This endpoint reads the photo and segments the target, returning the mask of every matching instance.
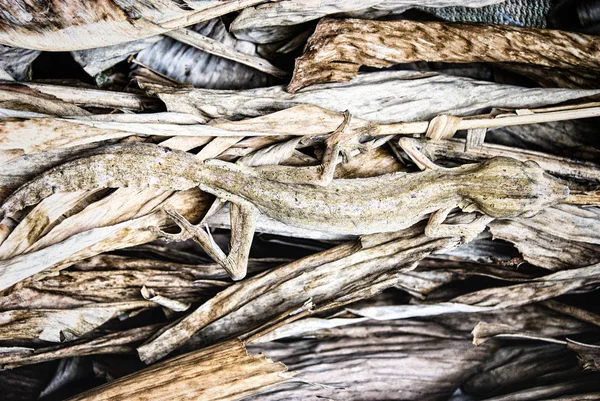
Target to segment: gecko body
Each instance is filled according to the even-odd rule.
[[[497,157],[480,164],[472,164],[451,168],[436,168],[414,173],[394,173],[372,178],[334,180],[328,186],[317,186],[306,183],[290,183],[273,178],[273,174],[263,174],[259,168],[250,168],[216,160],[198,161],[192,154],[149,144],[122,144],[105,148],[101,153],[67,162],[43,173],[16,190],[1,206],[2,211],[9,216],[26,207],[37,203],[54,193],[101,188],[135,187],[140,188],[150,187],[166,190],[185,190],[196,186],[232,204],[232,237],[230,254],[226,256],[216,245],[208,233],[200,227],[192,225],[174,211],[169,213],[183,230],[181,237],[163,233],[172,239],[193,238],[236,279],[244,277],[256,218],[259,212],[281,222],[299,227],[343,234],[364,234],[399,231],[431,215],[425,234],[432,236],[468,236],[471,231],[466,225],[441,224],[452,208],[458,207],[465,211],[478,211],[488,219],[527,216],[566,199],[570,191],[533,162],[521,162],[511,158]]]

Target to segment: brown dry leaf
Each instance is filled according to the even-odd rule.
[[[584,370],[600,371],[600,345],[587,344],[568,339],[566,340],[568,349],[577,353],[577,357],[580,365]]]
[[[122,268],[115,270],[105,267],[101,270],[89,271],[62,271],[58,275],[31,282],[26,286],[0,297],[0,310],[20,309],[24,308],[33,309],[60,308],[54,300],[54,296],[64,302],[68,299],[68,307],[80,306],[97,302],[127,301],[142,300],[140,290],[145,286],[149,287],[166,297],[176,299],[181,302],[195,302],[204,301],[223,288],[231,284],[228,280],[217,280],[194,275],[174,269],[189,267],[185,265],[171,264],[172,271],[155,269],[149,267],[127,268]],[[252,263],[256,269],[257,262]],[[200,265],[197,272],[201,271]]]
[[[15,310],[0,312],[0,340],[9,341],[38,339],[43,341],[54,342],[72,341],[93,330],[112,319],[135,311],[155,307],[154,303],[146,301],[133,301],[131,302],[110,303],[86,306],[71,309],[41,310]]]
[[[534,217],[527,219],[518,219],[510,221],[495,221],[490,224],[490,230],[495,238],[501,239],[514,243],[525,259],[532,264],[553,270],[557,270],[583,266],[600,262],[600,233],[597,228],[600,217],[600,207],[585,207],[569,205],[559,205],[542,211]]]
[[[119,249],[150,242],[158,238],[147,227],[161,225],[170,222],[167,217],[159,213],[152,213],[131,220],[127,220],[120,223],[79,231],[75,234],[69,234],[63,231],[61,233],[66,239],[39,250],[5,260],[0,261],[0,288],[5,289],[28,277],[51,268],[58,270],[62,269],[80,260],[111,250]],[[205,197],[199,190],[190,190],[176,193],[168,199],[166,205],[174,208],[192,220],[198,218],[204,211],[202,207]],[[84,221],[86,225],[93,222]],[[53,272],[48,270],[47,275]]]
[[[600,282],[600,264],[596,264],[580,268],[562,271],[544,276],[530,281],[526,283],[513,285],[506,287],[495,287],[477,291],[454,298],[451,302],[468,304],[471,305],[499,309],[529,304],[553,298],[582,288],[588,285]]]
[[[234,91],[223,90],[171,88],[162,86],[146,85],[147,92],[158,96],[166,105],[169,111],[186,113],[213,118],[256,117],[302,104],[312,104],[329,110],[341,112],[348,110],[355,117],[379,123],[392,123],[433,119],[439,114],[468,115],[487,112],[492,108],[504,108],[515,109],[540,107],[596,95],[599,90],[584,90],[537,88],[527,88],[429,72],[403,71],[383,71],[359,74],[352,82],[315,85],[294,94],[287,93],[282,86]]]
[[[46,115],[67,116],[86,116],[91,113],[71,103],[62,100],[50,94],[44,93],[34,88],[18,84],[2,83],[0,86],[0,108],[39,113]]]
[[[594,70],[600,67],[599,56],[600,40],[596,36],[555,30],[545,30],[507,26],[475,24],[458,24],[431,22],[399,21],[380,21],[349,19],[344,20],[323,19],[318,24],[314,34],[309,39],[303,55],[297,59],[293,78],[286,90],[292,93],[316,83],[348,81],[356,76],[361,66],[383,68],[396,64],[420,61],[461,63],[474,62],[507,62],[529,64],[542,66]]]
[[[211,19],[222,15],[264,2],[264,0],[210,1],[187,0],[182,2],[173,0],[132,1],[122,4],[104,0],[92,3],[82,0],[59,1],[50,8],[44,4],[28,3],[26,8],[21,2],[5,1],[2,5],[3,13],[1,18],[0,43],[8,46],[50,51],[72,51],[112,45],[153,36],[175,29]]]
[[[108,109],[115,109],[140,112],[145,111],[154,111],[162,108],[159,101],[146,95],[135,93],[102,90],[88,87],[83,87],[49,84],[33,82],[20,82],[13,84],[4,84],[5,90],[15,91],[19,91],[23,86],[39,92],[45,96],[58,99],[64,102],[82,107]],[[149,118],[150,116],[136,116],[131,114],[127,116],[121,115],[121,118]],[[70,116],[70,114],[56,114],[62,116]],[[113,114],[112,118],[119,118]],[[155,114],[160,117],[161,113]],[[88,118],[95,118],[93,115]]]
[[[261,355],[248,355],[245,347],[240,340],[231,340],[180,356],[152,366],[128,376],[116,380],[69,399],[69,401],[95,401],[123,399],[135,401],[147,400],[149,395],[154,399],[167,399],[175,401],[194,400],[237,400],[266,390],[290,380],[293,376],[282,363],[275,363]]]
[[[373,236],[361,246],[357,243],[348,243],[269,271],[231,286],[214,297],[176,324],[163,332],[150,342],[138,348],[141,359],[147,363],[157,360],[178,348],[198,332],[197,339],[201,343],[211,343],[243,333],[257,325],[256,318],[267,320],[300,306],[310,298],[319,310],[342,305],[371,296],[402,281],[402,272],[413,269],[417,262],[429,254],[455,248],[458,244],[453,238],[431,239],[424,236],[421,225],[417,225],[399,233]]]
[[[493,313],[479,313],[471,314],[455,313],[450,315],[381,321],[365,321],[361,319],[341,318],[322,319],[308,318],[291,323],[298,329],[293,338],[288,338],[283,342],[263,342],[264,338],[250,344],[249,348],[281,360],[297,372],[298,379],[319,383],[323,386],[283,386],[270,393],[254,397],[253,400],[300,400],[327,397],[338,399],[395,399],[399,397],[409,400],[447,400],[460,384],[487,363],[497,351],[498,343],[487,344],[476,353],[477,347],[469,346],[470,340],[469,332],[479,319],[483,318],[498,323],[507,324],[522,330],[527,327],[540,326],[545,335],[570,335],[588,327],[573,319],[556,314],[551,314],[536,305]],[[385,309],[392,307],[381,297],[363,302],[361,308],[372,310],[382,307],[380,317],[385,315]]]
[[[231,25],[232,32],[239,38],[248,40],[258,43],[271,43],[289,37],[302,28],[302,24],[333,14],[349,14],[367,17],[381,17],[392,14],[399,14],[410,8],[421,6],[436,7],[462,6],[473,7],[479,7],[491,4],[499,3],[503,0],[396,0],[392,1],[378,0],[347,0],[342,2],[338,0],[304,0],[300,2],[292,0],[284,0],[274,3],[269,3],[244,9]]]
[[[71,357],[90,355],[107,354],[129,354],[134,352],[133,344],[141,342],[157,331],[162,325],[150,325],[112,333],[91,338],[84,338],[67,343],[48,347],[19,349],[19,347],[14,347],[3,350],[0,354],[0,369],[13,369],[17,367],[45,362],[47,361]]]

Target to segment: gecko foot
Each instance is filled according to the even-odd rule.
[[[178,242],[187,240],[192,237],[187,232],[183,231],[179,233],[168,233],[159,228],[160,227],[152,226],[148,227],[149,231],[158,237],[168,242]]]
[[[181,231],[178,233],[167,233],[158,227],[154,226],[148,228],[152,233],[169,242],[185,241],[193,237],[194,229],[198,229],[190,223],[180,214],[174,210],[169,208],[163,208],[164,212],[180,227]]]
[[[432,214],[426,227],[425,228],[425,235],[432,238],[460,237],[463,244],[470,242],[476,238],[481,232],[485,230],[487,224],[494,220],[493,218],[486,215],[479,216],[470,223],[462,224],[452,224],[444,223],[444,221],[453,208],[449,207],[438,211]]]

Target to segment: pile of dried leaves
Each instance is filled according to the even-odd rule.
[[[251,396],[253,400],[573,400],[600,400],[600,309],[597,301],[600,270],[600,139],[596,128],[600,114],[600,35],[547,28],[562,25],[553,1],[522,0],[305,0],[251,0],[37,1],[0,1],[0,197],[3,218],[0,224],[0,386],[2,400],[233,400]],[[395,212],[417,223],[400,231],[355,236],[296,227],[259,215],[245,279],[236,282],[193,241],[167,242],[157,228],[178,232],[168,211],[175,210],[191,222],[206,224],[221,249],[244,247],[230,237],[230,226],[250,230],[242,207],[187,184],[197,167],[210,158],[234,163],[241,172],[309,169],[327,159],[340,134],[357,140],[333,166],[335,178],[355,179],[418,171],[398,139],[405,137],[438,165],[453,167],[501,156],[533,162],[571,190],[568,198],[535,214],[491,221],[476,238],[426,236],[426,216],[411,216],[411,206]],[[163,160],[153,152],[129,153],[131,149],[167,149],[186,163],[182,170],[152,170]],[[97,170],[76,170],[73,160],[99,160]],[[466,225],[473,217],[455,210],[450,222]],[[50,171],[54,178],[35,182],[35,177]],[[26,188],[24,197],[10,197],[17,188]],[[505,195],[531,199],[531,192]],[[356,183],[353,197],[365,197]]]

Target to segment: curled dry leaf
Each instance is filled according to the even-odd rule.
[[[482,321],[477,324],[471,333],[473,336],[473,344],[478,346],[492,339],[534,340],[564,345],[567,343],[563,340],[558,340],[550,337],[546,337],[537,332],[529,331],[525,331],[521,328],[517,328],[507,324],[495,323],[489,323]]]
[[[600,345],[587,344],[567,339],[567,347],[571,350],[577,353],[577,357],[580,365],[584,370],[600,371]]]
[[[37,339],[50,342],[72,341],[93,330],[110,320],[122,315],[147,308],[151,308],[155,306],[152,302],[142,301],[111,303],[85,306],[77,308],[56,310],[15,310],[0,312],[0,340],[8,341]]]
[[[413,227],[396,234],[374,236],[368,247],[361,248],[357,243],[349,243],[305,258],[233,285],[215,296],[181,321],[138,349],[141,359],[146,362],[152,362],[175,350],[199,332],[197,338],[200,343],[210,343],[232,336],[231,328],[236,327],[237,335],[257,325],[256,318],[267,319],[304,304],[310,298],[319,310],[338,306],[373,295],[402,281],[402,272],[413,268],[419,260],[432,253],[452,249],[458,245],[455,239],[449,238],[432,240],[421,233],[422,227]]]
[[[580,268],[562,271],[534,279],[527,283],[513,285],[511,286],[485,289],[454,298],[451,302],[462,303],[477,306],[499,309],[529,304],[553,298],[582,288],[588,285],[600,282],[600,264],[596,264]]]
[[[140,52],[136,57],[137,61],[150,68],[170,78],[182,83],[191,84],[197,87],[225,89],[237,89],[267,86],[271,80],[265,73],[279,76],[288,74],[279,69],[257,55],[256,47],[253,43],[237,40],[228,30],[225,24],[219,19],[213,19],[186,29],[175,30],[168,33],[167,37]],[[138,81],[144,82],[143,77],[134,73]]]
[[[157,95],[165,104],[169,111],[193,114],[213,118],[256,117],[301,104],[312,104],[329,110],[341,112],[348,110],[355,117],[379,123],[393,123],[410,121],[429,120],[440,114],[469,115],[486,112],[493,108],[506,108],[515,109],[539,107],[597,95],[600,91],[540,88],[526,88],[428,72],[402,71],[385,71],[361,74],[350,82],[315,85],[294,94],[287,93],[282,86],[235,91],[202,89],[185,89],[146,85],[148,92]]]
[[[297,59],[293,78],[286,90],[293,93],[305,87],[318,83],[347,81],[356,76],[361,66],[383,68],[396,64],[420,61],[463,63],[472,62],[504,62],[530,64],[542,66],[593,70],[600,68],[600,40],[596,36],[553,30],[505,26],[456,24],[432,22],[398,21],[378,21],[349,19],[345,20],[323,19],[318,24],[315,32],[308,42],[303,55]]]
[[[600,218],[600,207],[584,207],[569,205],[559,205],[554,207],[546,209],[530,219],[519,219],[511,221],[497,221],[490,224],[490,229],[495,238],[502,239],[514,243],[526,260],[535,265],[554,270],[585,266],[590,263],[600,263],[600,234],[596,228],[597,223]]]
[[[84,338],[71,341],[68,343],[46,347],[39,348],[19,349],[19,347],[0,353],[0,369],[12,369],[23,366],[64,358],[90,355],[107,354],[129,354],[135,351],[133,345],[146,339],[157,331],[162,325],[150,325],[122,331],[115,332],[90,338]]]
[[[440,7],[457,6],[478,7],[501,2],[502,0],[398,0],[391,1],[379,0],[349,0],[342,2],[335,0],[305,0],[298,2],[291,0],[284,0],[273,3],[269,3],[255,7],[249,7],[244,9],[231,25],[232,32],[239,38],[248,40],[258,43],[269,43],[288,38],[302,28],[302,24],[333,14],[351,14],[355,16],[373,16],[380,17],[391,14],[399,14],[410,8],[419,6]]]
[[[0,44],[23,48],[50,51],[72,51],[113,45],[160,34],[175,29],[211,19],[243,8],[264,2],[264,0],[208,1],[189,0],[185,1],[167,0],[158,0],[146,1],[138,0],[122,3],[103,0],[92,3],[82,0],[76,0],[52,2],[52,8],[45,3],[21,1],[3,2],[3,13],[0,20]]]
[[[143,298],[156,304],[175,312],[182,312],[187,310],[192,305],[189,303],[185,303],[175,299],[171,299],[162,295],[157,294],[153,289],[150,289],[145,286],[143,286],[141,290],[141,294]]]
[[[120,399],[139,401],[145,400],[151,394],[152,398],[179,401],[192,399],[197,400],[237,400],[273,387],[290,380],[293,376],[282,363],[275,363],[261,355],[248,355],[244,345],[238,340],[232,340],[189,353],[152,366],[128,376],[116,380],[69,399],[69,401],[106,401]]]

